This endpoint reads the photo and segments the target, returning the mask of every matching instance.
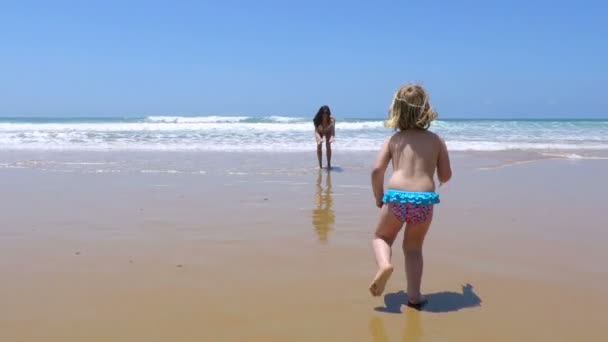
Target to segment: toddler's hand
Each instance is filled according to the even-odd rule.
[[[378,208],[382,208],[383,204],[384,204],[382,200],[376,200],[376,205]]]

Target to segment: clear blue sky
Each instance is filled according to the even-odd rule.
[[[1,1],[0,6],[0,116],[108,116],[168,114],[193,115],[241,114],[312,115],[321,104],[329,104],[336,116],[376,117],[385,114],[394,90],[405,81],[421,81],[430,89],[433,101],[442,117],[608,117],[608,6],[606,1],[306,1],[106,1]]]

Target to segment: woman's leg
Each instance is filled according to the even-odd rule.
[[[326,149],[327,159],[328,169],[331,169],[331,159],[332,153],[330,140],[330,136],[326,136]]]
[[[321,143],[317,143],[317,154],[319,166],[320,170],[322,167],[322,145]]]
[[[383,292],[387,281],[392,273],[393,269],[391,262],[391,247],[398,233],[403,225],[404,224],[391,213],[388,205],[384,205],[380,212],[380,216],[373,241],[373,247],[378,267],[377,273],[369,288],[370,291],[373,296],[380,296]]]

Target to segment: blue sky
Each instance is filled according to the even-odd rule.
[[[430,90],[433,102],[442,117],[608,117],[608,23],[608,6],[605,1],[317,1],[225,1],[0,1],[0,116],[109,116],[169,114],[192,115],[242,114],[251,115],[311,115],[323,104],[328,104],[337,117],[376,117],[384,115],[396,88],[409,81],[420,81]]]

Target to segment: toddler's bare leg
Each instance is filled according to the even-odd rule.
[[[403,250],[405,258],[405,266],[407,281],[407,289],[408,299],[411,304],[421,303],[424,299],[420,292],[421,284],[421,280],[423,272],[423,257],[422,250],[424,239],[432,221],[432,217],[430,217],[422,223],[412,224],[414,223],[407,223],[403,243]]]
[[[391,247],[399,231],[403,225],[390,211],[387,204],[381,210],[379,220],[373,241],[373,247],[378,267],[378,270],[369,288],[370,292],[373,296],[380,296],[383,292],[387,282],[393,271],[393,267],[391,263]]]

